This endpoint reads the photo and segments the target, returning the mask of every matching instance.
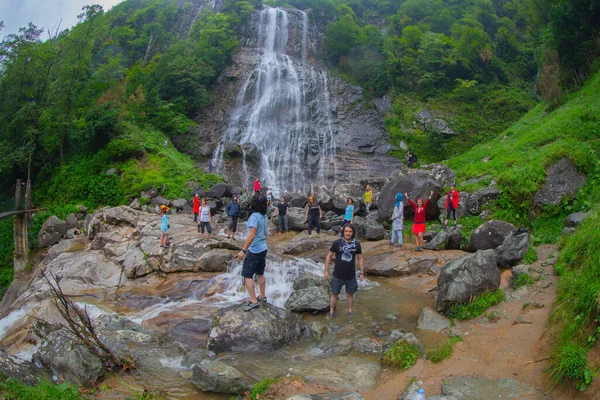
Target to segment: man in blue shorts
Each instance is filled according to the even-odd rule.
[[[244,283],[250,295],[250,302],[244,307],[244,311],[249,311],[255,308],[259,307],[259,301],[267,302],[264,273],[266,264],[267,247],[265,239],[266,239],[268,219],[267,216],[267,198],[263,195],[258,193],[253,196],[251,203],[251,209],[252,213],[248,221],[249,234],[241,250],[238,254],[238,259],[244,260],[243,264],[242,275],[244,279]],[[253,278],[255,274],[260,291],[260,295],[257,298]]]
[[[356,233],[353,224],[346,224],[343,228],[341,238],[333,242],[331,246],[325,262],[325,270],[324,275],[325,279],[329,279],[329,265],[332,257],[335,253],[335,263],[333,275],[331,282],[332,294],[330,300],[330,309],[327,318],[331,319],[334,313],[339,294],[343,285],[347,293],[348,311],[349,316],[353,316],[353,296],[358,287],[355,270],[356,258],[358,260],[360,271],[360,281],[364,281],[364,261],[361,246],[359,242],[355,240]]]

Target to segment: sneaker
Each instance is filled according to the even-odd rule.
[[[312,234],[310,234],[309,233],[308,238],[312,238]]]
[[[350,311],[348,311],[348,316],[353,317],[354,316],[354,312]]]
[[[404,246],[402,244],[398,244],[397,247],[401,248]]]
[[[259,296],[257,298],[258,301],[267,302],[267,297],[265,296],[264,298]]]
[[[256,303],[248,302],[248,304],[242,310],[246,312],[259,307],[259,303],[258,302]]]
[[[390,242],[389,245],[392,246],[395,244],[392,242]]]
[[[327,314],[326,319],[332,319],[334,314],[330,312],[330,313]]]

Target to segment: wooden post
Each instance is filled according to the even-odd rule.
[[[26,268],[28,255],[27,224],[27,218],[25,213],[15,215],[14,224],[14,250],[13,254],[14,268],[14,272],[15,276],[20,273]],[[22,193],[21,189],[22,183],[20,179],[17,179],[15,194],[15,210],[18,211],[23,209],[22,204]]]

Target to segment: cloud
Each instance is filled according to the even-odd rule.
[[[81,13],[82,6],[90,4],[99,4],[103,6],[105,11],[123,0],[99,0],[97,1],[85,0],[3,0],[0,3],[0,20],[4,21],[5,27],[0,34],[2,36],[12,33],[17,33],[19,28],[27,26],[28,22],[33,22],[36,26],[45,28],[45,30],[57,27],[60,23],[61,30],[69,28],[78,22],[77,15]]]

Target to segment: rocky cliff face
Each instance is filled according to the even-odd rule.
[[[247,188],[257,175],[268,185],[281,189],[294,190],[315,183],[330,185],[351,179],[364,179],[390,176],[399,166],[398,160],[386,155],[389,148],[388,135],[383,126],[383,115],[392,107],[389,98],[375,99],[371,105],[367,105],[360,87],[354,87],[340,79],[330,76],[326,68],[318,59],[322,34],[310,19],[310,13],[292,9],[279,10],[263,9],[255,12],[249,20],[241,46],[229,67],[220,78],[213,104],[198,116],[197,143],[185,149],[205,160],[211,158],[215,168],[231,182]]]

